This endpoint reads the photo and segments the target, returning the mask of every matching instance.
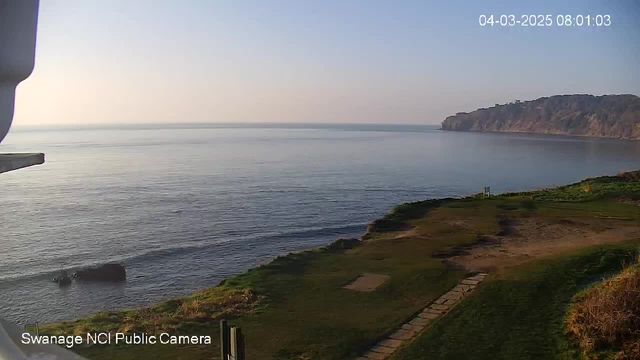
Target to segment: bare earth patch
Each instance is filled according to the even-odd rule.
[[[640,206],[640,200],[622,199],[617,202],[619,202],[625,204],[634,204]]]
[[[374,290],[381,285],[391,277],[383,274],[364,273],[359,276],[351,283],[343,287],[343,288],[356,291],[365,292],[370,292]]]
[[[546,257],[564,253],[579,248],[595,245],[620,242],[632,238],[640,238],[640,227],[634,226],[618,227],[601,231],[597,231],[578,224],[558,224],[545,222],[538,219],[522,219],[510,225],[512,231],[503,236],[492,236],[490,241],[465,249],[465,253],[447,258],[448,261],[471,271],[496,272],[536,258]]]

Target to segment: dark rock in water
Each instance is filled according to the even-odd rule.
[[[122,265],[118,264],[105,264],[98,267],[93,267],[76,271],[73,276],[79,280],[88,281],[111,281],[113,282],[126,280],[126,270]]]
[[[54,277],[53,281],[61,286],[65,286],[71,284],[72,280],[68,275],[66,271],[64,270],[62,270],[60,274],[55,279]]]

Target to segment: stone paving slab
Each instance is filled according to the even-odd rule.
[[[368,352],[364,354],[364,357],[368,359],[383,360],[387,358],[389,354],[383,354],[371,351],[368,351]]]
[[[390,339],[386,339],[379,342],[378,345],[386,346],[387,347],[396,348],[403,344],[401,340]]]
[[[461,281],[461,284],[470,285],[476,285],[480,282],[477,280],[472,280],[466,279]]]
[[[440,298],[449,299],[455,299],[455,300],[459,299],[463,297],[462,293],[458,292],[449,292],[447,293]]]
[[[438,310],[429,308],[427,308],[421,313],[430,313],[439,315],[443,313],[443,311],[442,310]]]
[[[437,313],[431,313],[426,311],[422,311],[419,315],[418,313],[418,318],[424,319],[428,320],[435,319],[434,315],[437,317],[441,315]]]
[[[441,298],[450,299],[458,299],[462,297],[463,297],[463,293],[454,291],[451,291],[441,296]]]
[[[419,317],[429,320],[437,318],[439,315],[440,314],[428,313],[423,312],[419,314]]]
[[[443,298],[439,298],[435,300],[434,303],[438,304],[442,304],[447,300]]]
[[[371,351],[383,354],[390,354],[394,352],[395,350],[396,349],[392,348],[381,346],[375,346],[375,347],[371,349]]]
[[[409,324],[414,325],[425,325],[429,323],[429,319],[427,319],[418,317],[411,320]]]
[[[432,304],[430,307],[430,308],[438,310],[448,310],[449,308],[449,306],[441,304]]]
[[[401,328],[404,329],[416,332],[420,332],[426,325],[408,324],[403,324]]]
[[[411,338],[415,335],[415,332],[406,330],[404,329],[400,329],[390,335],[389,334],[389,338],[399,340],[407,340]]]
[[[414,318],[407,323],[403,324],[401,328],[389,335],[356,360],[380,360],[387,359],[398,348],[410,340],[424,329],[432,320],[442,316],[458,303],[468,293],[474,290],[478,284],[484,280],[487,275],[486,273],[479,273],[464,279],[452,289],[433,302]]]

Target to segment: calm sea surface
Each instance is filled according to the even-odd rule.
[[[283,253],[319,246],[341,237],[357,237],[364,233],[366,224],[400,203],[438,197],[470,195],[489,185],[494,192],[525,190],[569,183],[585,178],[640,168],[640,142],[545,136],[443,132],[431,127],[403,126],[296,126],[234,127],[217,125],[83,129],[13,130],[0,146],[0,152],[45,152],[46,164],[0,175],[0,316],[19,323],[69,320],[100,311],[133,307],[188,294],[207,287]],[[113,261],[124,263],[129,275],[125,284],[97,284],[75,283],[64,289],[51,282],[57,271]]]

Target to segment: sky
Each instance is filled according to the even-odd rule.
[[[453,114],[520,99],[527,100],[558,94],[640,94],[640,2],[634,0],[588,1],[494,1],[266,0],[41,0],[34,74],[18,86],[14,126],[39,126],[113,124],[233,122],[436,124]],[[585,15],[610,14],[610,27],[523,27],[479,26],[479,15],[516,14],[553,15],[554,24],[558,14]]]

